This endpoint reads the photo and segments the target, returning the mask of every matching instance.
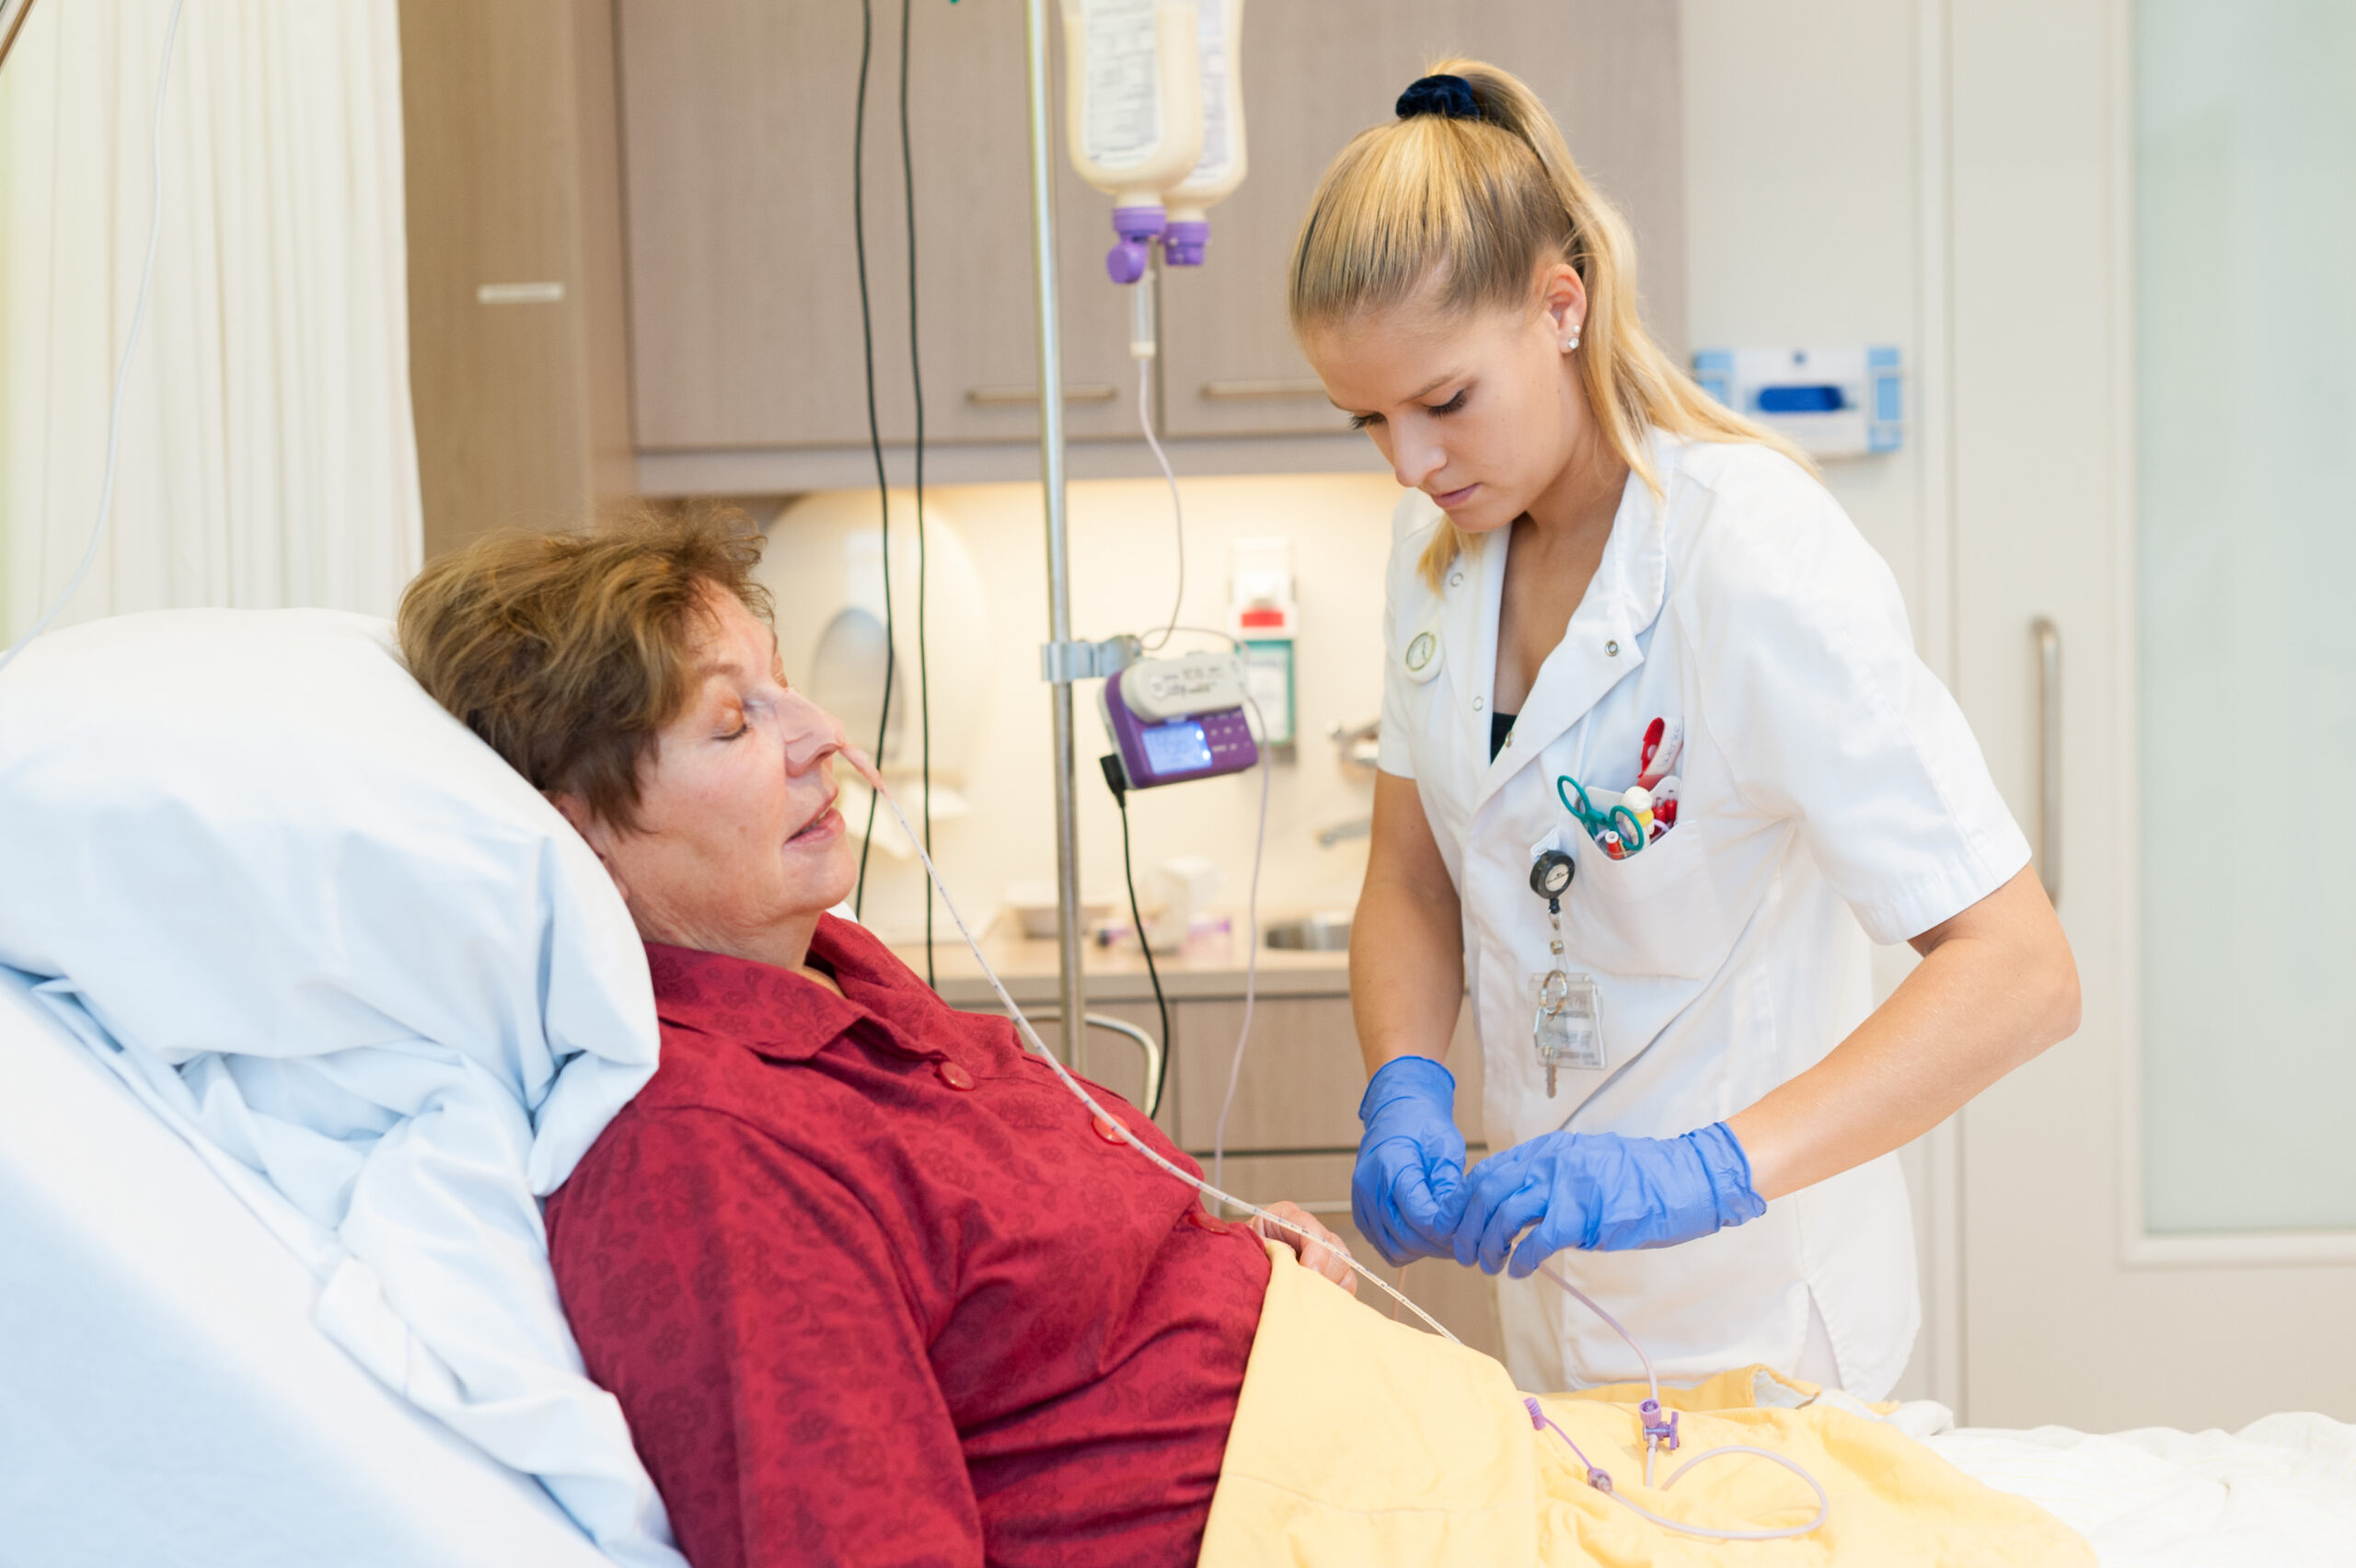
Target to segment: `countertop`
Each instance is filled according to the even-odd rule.
[[[1181,952],[1154,956],[1165,995],[1172,1000],[1240,997],[1244,988],[1247,951],[1233,933],[1208,933],[1192,940]],[[982,950],[1018,1004],[1053,1004],[1058,999],[1059,961],[1057,942],[994,931],[981,939]],[[1263,947],[1257,959],[1257,993],[1264,997],[1339,996],[1348,992],[1346,952],[1283,951]],[[1091,1003],[1150,1001],[1153,994],[1143,959],[1133,941],[1112,947],[1084,946],[1087,995]],[[951,1005],[964,1008],[994,1007],[995,997],[953,924],[943,918],[934,943],[937,990]],[[923,944],[895,945],[894,951],[918,974],[926,973]]]

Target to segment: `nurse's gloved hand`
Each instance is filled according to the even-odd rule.
[[[1455,1080],[1439,1062],[1424,1056],[1403,1056],[1387,1063],[1373,1075],[1358,1111],[1365,1127],[1352,1184],[1352,1215],[1358,1230],[1395,1266],[1417,1258],[1449,1256],[1463,1200],[1465,1143],[1451,1116]]]
[[[1510,1261],[1510,1275],[1526,1278],[1550,1254],[1564,1248],[1611,1251],[1662,1247],[1693,1239],[1759,1216],[1766,1205],[1751,1188],[1749,1159],[1727,1124],[1720,1123],[1677,1138],[1655,1139],[1556,1131],[1530,1140],[1475,1166],[1467,1181],[1468,1197],[1452,1242],[1455,1260],[1495,1274]]]

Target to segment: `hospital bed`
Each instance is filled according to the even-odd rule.
[[[26,976],[0,968],[0,1563],[286,1568],[611,1568],[533,1480],[501,1465],[383,1387],[314,1324],[314,1278],[176,1134],[134,1100],[33,997]],[[2318,1564],[2356,1562],[2356,1426],[2277,1416],[2239,1435],[1948,1432],[1926,1439],[1953,1463],[1995,1486],[2035,1497],[2090,1537],[2107,1568],[2263,1561]],[[1909,1407],[1926,1431],[1936,1412]]]
[[[31,995],[26,976],[0,968],[0,1562],[34,1568],[60,1565],[433,1568],[611,1568],[607,1561],[532,1480],[500,1465],[377,1382],[313,1323],[317,1281],[179,1136],[131,1096]]]
[[[37,644],[0,689],[0,909],[21,950],[72,949],[43,972],[75,976],[120,1037],[110,1055],[96,1014],[0,966],[0,1565],[306,1565],[595,1568],[678,1560],[631,1521],[633,1454],[611,1398],[579,1379],[581,1398],[549,1396],[543,1374],[500,1406],[493,1382],[532,1343],[455,1382],[419,1376],[436,1343],[464,1351],[556,1308],[543,1257],[520,1275],[492,1268],[470,1239],[486,1208],[456,1205],[418,1244],[447,1267],[429,1276],[381,1247],[375,1270],[328,1267],[291,1206],[198,1136],[190,1103],[169,1115],[126,1086],[130,1032],[161,1039],[211,1029],[194,1048],[291,1057],[341,1027],[375,1040],[394,1012],[433,1040],[477,1040],[476,1064],[540,1061],[535,1153],[562,1136],[581,1148],[652,1069],[653,1005],[617,979],[641,950],[608,880],[547,804],[422,695],[394,661],[383,624],[317,612],[179,612],[94,624]],[[2272,1416],[2236,1435],[1956,1432],[1937,1406],[1914,1405],[1896,1419],[1969,1475],[2038,1501],[2089,1539],[2107,1568],[2247,1562],[2356,1565],[2356,1427],[2308,1414]],[[386,1277],[405,1282],[409,1336],[389,1356],[364,1314],[341,1313],[341,1341],[320,1325],[336,1283]],[[293,1116],[306,1101],[263,1090],[316,1082],[245,1057],[255,1109]],[[542,1457],[526,1475],[485,1448]],[[508,1198],[529,1207],[520,1163]]]

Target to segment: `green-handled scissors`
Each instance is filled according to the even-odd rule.
[[[1566,775],[1557,777],[1557,794],[1565,809],[1576,818],[1592,840],[1607,830],[1616,831],[1626,852],[1632,855],[1646,847],[1646,836],[1641,824],[1633,811],[1616,802],[1606,811],[1597,811],[1584,788],[1576,779]],[[1576,804],[1565,791],[1566,786],[1568,790],[1576,792]]]

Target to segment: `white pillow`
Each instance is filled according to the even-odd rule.
[[[677,1563],[661,1510],[612,1399],[588,1382],[557,1298],[536,1195],[553,1189],[656,1066],[657,1032],[645,954],[609,877],[550,805],[410,679],[384,621],[336,612],[184,610],[103,619],[36,640],[0,677],[0,964],[67,980],[158,1110],[260,1174],[333,1237],[318,1320],[367,1366],[505,1462],[538,1476],[598,1543],[624,1562]]]

